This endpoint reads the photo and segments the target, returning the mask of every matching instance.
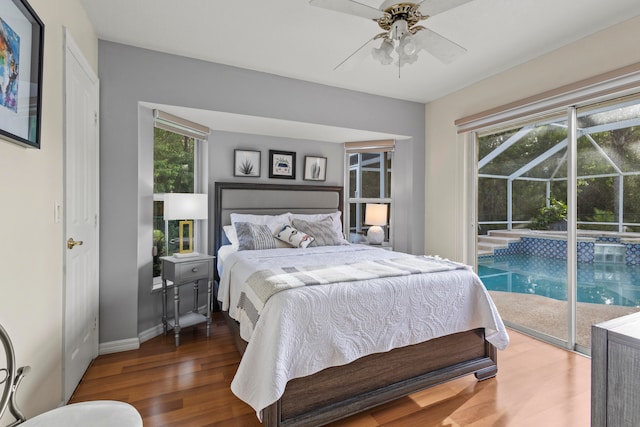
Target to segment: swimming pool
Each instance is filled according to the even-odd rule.
[[[567,273],[566,260],[519,254],[512,255],[488,256],[478,258],[478,274],[488,290],[539,295],[563,301],[567,301],[567,286],[566,281]],[[636,307],[640,307],[640,266],[621,263],[595,263],[578,263],[577,279],[578,283],[577,296],[578,302]]]

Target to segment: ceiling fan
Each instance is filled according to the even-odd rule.
[[[383,65],[388,65],[394,62],[393,54],[395,51],[398,70],[406,64],[413,64],[418,58],[418,53],[423,49],[445,64],[451,63],[467,51],[466,49],[441,35],[417,23],[428,18],[471,1],[472,0],[424,0],[415,2],[398,0],[385,0],[378,9],[352,0],[310,0],[310,5],[358,16],[375,21],[384,31],[374,36],[333,69],[342,69],[347,62],[354,62],[370,54]],[[364,48],[378,44],[370,50]]]

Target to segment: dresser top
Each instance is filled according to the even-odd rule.
[[[608,330],[617,334],[640,340],[640,312],[609,320],[595,325],[596,327]]]

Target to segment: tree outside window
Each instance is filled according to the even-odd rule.
[[[170,255],[179,250],[179,234],[178,221],[169,221],[166,228],[163,216],[163,194],[168,193],[193,193],[195,189],[195,149],[196,143],[195,139],[158,128],[154,128],[154,196],[153,209],[154,227],[153,234],[154,258],[153,269],[155,278],[161,275],[161,268],[159,256]]]

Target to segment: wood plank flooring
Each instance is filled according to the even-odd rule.
[[[333,427],[432,427],[455,427],[462,426],[485,427],[588,427],[590,423],[590,359],[546,344],[510,330],[511,343],[505,351],[499,352],[499,372],[496,378],[479,382],[472,376],[464,377],[392,402],[332,424]],[[215,312],[211,336],[207,338],[204,324],[184,329],[181,334],[181,347],[175,348],[172,334],[157,337],[142,344],[138,350],[100,356],[93,362],[69,403],[101,399],[113,399],[132,403],[142,415],[145,427],[175,426],[186,427],[222,426],[229,427],[243,427],[260,426],[253,410],[233,395],[230,384],[239,362],[239,356],[221,314]]]

